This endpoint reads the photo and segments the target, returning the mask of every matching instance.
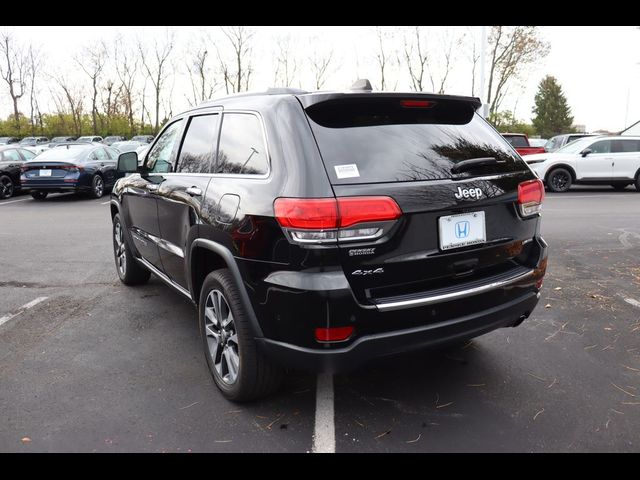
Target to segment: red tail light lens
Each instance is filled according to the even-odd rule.
[[[345,327],[321,328],[315,328],[315,337],[318,342],[335,342],[347,340],[354,332],[354,327],[350,326]]]
[[[286,228],[301,229],[335,229],[338,225],[338,216],[337,203],[335,199],[311,199],[277,198],[274,204],[275,215],[281,226]]]
[[[277,198],[274,204],[275,216],[281,226],[288,231],[293,241],[299,243],[327,243],[339,240],[367,240],[377,238],[384,234],[384,225],[370,225],[375,223],[397,220],[403,213],[393,198],[381,196],[370,197],[352,197],[313,199],[291,198]],[[369,223],[363,228],[347,228],[363,223]]]
[[[540,212],[544,196],[544,185],[540,179],[527,181],[519,184],[518,189],[518,202],[521,214],[526,217],[536,214]]]
[[[402,214],[400,208],[392,198],[383,196],[375,196],[373,197],[348,197],[338,198],[337,201],[339,216],[339,227],[348,227],[359,223],[397,220]]]

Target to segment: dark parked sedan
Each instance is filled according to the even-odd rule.
[[[20,168],[24,161],[28,160],[34,157],[34,153],[28,150],[12,145],[10,146],[0,146],[0,199],[5,199],[10,197],[15,193],[20,190]]]
[[[94,198],[101,198],[106,189],[112,187],[116,180],[116,163],[119,153],[116,149],[99,144],[91,143],[69,143],[46,151],[30,161],[23,164],[21,168],[22,172],[21,179],[22,187],[30,190],[33,198],[41,201],[51,192],[87,192]]]

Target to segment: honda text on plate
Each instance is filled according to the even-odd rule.
[[[538,301],[546,265],[546,245],[539,232],[543,186],[519,155],[476,111],[481,102],[475,98],[427,94],[373,93],[365,80],[348,92],[309,92],[287,89],[233,96],[205,103],[170,120],[157,137],[139,167],[135,151],[119,155],[118,174],[132,173],[117,182],[112,193],[113,245],[118,276],[127,285],[144,283],[151,272],[197,305],[205,356],[215,383],[226,397],[238,401],[264,396],[277,388],[286,368],[302,368],[333,372],[354,368],[371,359],[448,342],[459,342],[500,328],[517,326],[530,315]]]

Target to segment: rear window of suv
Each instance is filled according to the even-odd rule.
[[[435,99],[425,108],[411,108],[403,105],[414,105],[403,101],[402,97],[363,98],[330,100],[309,106],[306,111],[332,184],[346,184],[419,181],[479,176],[527,170],[526,165],[513,150],[506,140],[475,112],[472,104],[458,100]],[[494,165],[488,165],[454,175],[450,169],[461,160],[493,157],[501,163]]]

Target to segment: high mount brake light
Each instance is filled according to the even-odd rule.
[[[518,185],[518,203],[521,215],[525,217],[531,216],[539,213],[541,210],[544,197],[544,185],[540,179],[537,179],[523,182]]]
[[[428,101],[424,100],[410,100],[406,99],[408,100],[401,100],[400,103],[402,107],[409,108],[430,108],[434,106],[435,102]]]
[[[278,198],[274,203],[275,216],[280,225],[287,230],[294,241],[300,243],[327,243],[339,240],[345,241],[368,240],[379,238],[384,232],[384,226],[375,224],[397,220],[402,214],[400,208],[392,198],[384,196],[368,196],[312,199],[298,198]]]

